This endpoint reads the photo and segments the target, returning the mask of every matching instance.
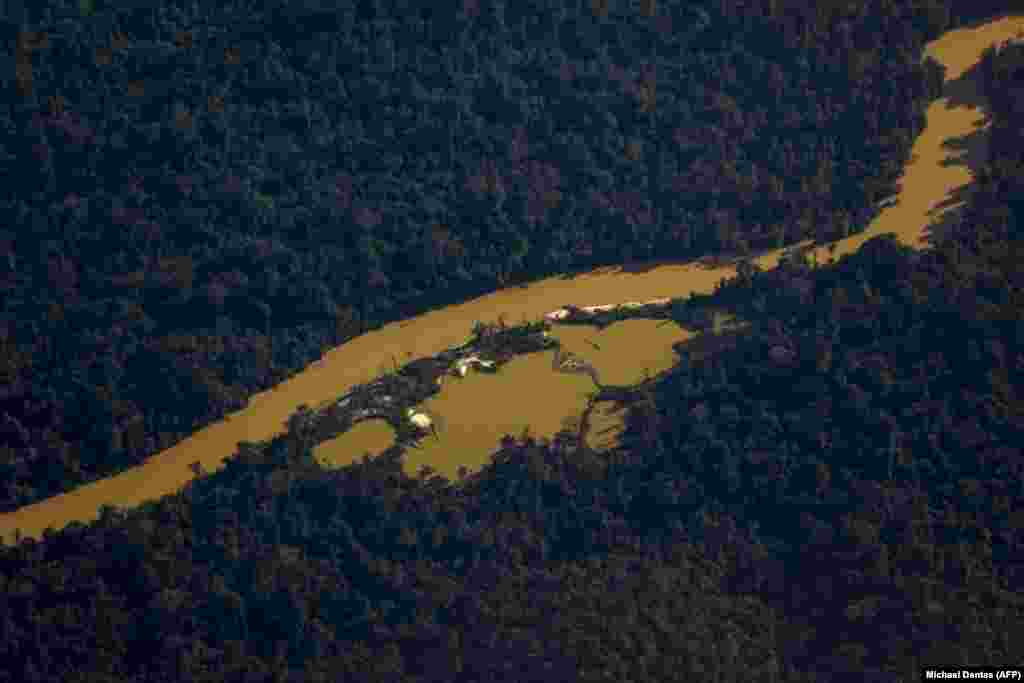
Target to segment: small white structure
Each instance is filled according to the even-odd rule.
[[[478,356],[474,355],[459,360],[455,365],[454,370],[460,377],[464,377],[467,375],[469,367],[473,365],[477,365],[483,368],[494,368],[494,362],[480,359]]]
[[[421,429],[431,429],[433,425],[432,419],[426,413],[419,413],[410,408],[406,410],[406,414],[412,424]]]

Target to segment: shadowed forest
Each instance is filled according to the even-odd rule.
[[[677,367],[630,390],[622,446],[599,456],[568,428],[551,440],[509,434],[482,471],[455,481],[402,471],[400,450],[329,472],[315,465],[307,419],[268,442],[243,443],[224,469],[158,501],[0,548],[0,681],[419,681],[906,681],[924,666],[1011,665],[1024,649],[1024,428],[1020,217],[1024,207],[1024,43],[989,50],[974,73],[982,91],[942,89],[942,68],[921,58],[923,43],[1007,8],[998,3],[885,0],[866,2],[522,2],[342,2],[193,4],[84,2],[7,5],[8,62],[0,200],[9,217],[0,244],[0,507],[9,510],[133,466],[314,360],[327,349],[376,326],[508,284],[604,264],[658,257],[739,256],[738,277],[672,308],[673,318],[692,322],[724,309],[745,324],[681,346]],[[985,110],[989,154],[968,138],[949,143],[977,176],[932,231],[933,250],[915,251],[884,235],[831,264],[795,256],[764,272],[743,256],[810,237],[823,242],[858,231],[891,194],[931,101],[941,95]]]
[[[920,62],[920,46],[948,22],[948,8],[904,2],[850,8],[686,3],[566,3],[440,2],[413,13],[398,2],[229,3],[197,13],[188,3],[132,2],[92,7],[33,2],[7,24],[16,76],[6,119],[1,206],[12,219],[0,239],[5,390],[0,400],[0,510],[10,510],[138,464],[316,360],[329,348],[381,324],[519,281],[605,264],[777,246],[809,237],[827,239],[864,228],[877,201],[890,194],[942,76],[934,62]]]

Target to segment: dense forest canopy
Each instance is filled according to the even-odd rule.
[[[1012,665],[1024,648],[1023,405],[1021,222],[1024,162],[1020,131],[1024,46],[990,49],[978,69],[994,142],[958,220],[938,248],[918,253],[881,236],[833,265],[790,260],[770,272],[747,266],[711,296],[690,298],[679,317],[724,306],[751,325],[720,339],[714,354],[686,348],[673,372],[637,388],[622,449],[601,458],[565,433],[550,441],[507,437],[485,470],[461,482],[404,475],[397,454],[327,473],[311,463],[298,429],[262,444],[244,443],[225,469],[163,500],[0,549],[0,681],[436,681],[913,680],[924,666]],[[757,244],[773,221],[785,223],[782,240],[858,226],[854,213],[888,191],[941,81],[917,60],[922,43],[1000,7],[919,2],[703,4],[590,2],[514,4],[469,1],[420,12],[386,2],[229,5],[202,15],[185,3],[26,7],[5,26],[53,31],[19,49],[18,98],[7,107],[5,150],[11,226],[4,247],[3,417],[5,505],[14,506],[131,464],[341,339],[406,310],[429,288],[437,305],[508,278],[599,261],[612,234],[621,253],[640,255],[669,241],[698,251]],[[325,27],[347,37],[303,52],[330,87],[302,112],[274,103],[224,106],[230,126],[205,113],[179,129],[155,124],[177,98],[304,91],[298,50],[269,38],[283,25]],[[682,144],[656,127],[677,103],[662,75],[675,61],[718,65],[677,95],[705,125]],[[137,52],[151,66],[180,68],[166,91],[89,115],[88,105],[116,100],[112,79],[132,76]],[[546,39],[561,60],[549,94],[531,95],[544,81],[501,50]],[[437,158],[391,151],[400,115],[453,141]],[[205,38],[231,28],[232,57],[216,64],[197,50],[178,55],[170,35],[186,26]],[[654,111],[611,93],[628,90],[644,60],[658,65]],[[591,114],[564,153],[587,157],[574,163],[552,151],[562,107]],[[303,152],[285,122],[302,132],[342,131],[325,161]],[[502,117],[518,117],[530,151],[516,162],[499,145]],[[773,64],[780,75],[773,92],[807,92],[805,99],[757,110]],[[323,205],[301,197],[326,168],[345,174]],[[675,219],[703,203],[690,243],[667,237]],[[800,117],[775,149],[743,142],[738,116],[763,144],[790,118]],[[769,69],[743,87],[724,56]],[[154,168],[195,176],[187,201]],[[61,80],[70,113],[45,113],[54,79]],[[403,203],[421,200],[432,218],[396,223]],[[658,194],[675,173],[700,191]],[[743,189],[750,177],[782,183],[775,194]],[[405,55],[400,30],[417,31],[421,47]],[[132,44],[106,48],[108,29],[132,35]],[[842,115],[858,121],[852,134],[832,129]],[[581,190],[603,187],[610,207]],[[136,183],[104,176],[123,166]],[[822,126],[802,120],[818,103]],[[604,75],[611,62],[633,75]],[[408,74],[410,94],[393,92]]]
[[[894,185],[941,81],[941,67],[920,59],[921,46],[951,21],[942,3],[767,3],[595,2],[558,3],[448,2],[415,12],[392,2],[234,3],[32,3],[7,18],[17,68],[3,132],[5,182],[0,204],[12,219],[0,240],[5,390],[0,397],[0,509],[9,510],[137,464],[309,364],[330,347],[382,323],[525,279],[624,260],[748,252],[804,239],[844,236],[862,229]]]

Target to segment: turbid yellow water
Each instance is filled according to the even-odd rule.
[[[464,378],[445,377],[442,392],[424,402],[421,408],[441,420],[438,438],[427,438],[415,449],[406,453],[406,466],[410,473],[416,473],[422,465],[429,465],[450,478],[454,478],[460,465],[474,471],[486,462],[503,435],[510,434],[518,436],[525,430],[538,437],[549,437],[559,430],[566,419],[579,416],[596,387],[589,376],[552,372],[553,350],[517,357],[504,366],[499,374],[471,373]],[[619,322],[602,330],[589,326],[565,326],[555,328],[551,334],[560,340],[563,350],[579,355],[596,367],[602,383],[622,385],[643,380],[645,372],[653,375],[670,367],[676,360],[671,344],[689,337],[690,333],[673,324],[663,325],[654,320],[637,319]],[[382,420],[372,429],[353,429],[316,448],[319,462],[341,466],[359,458],[364,452],[379,453],[394,443],[394,432]]]
[[[623,272],[620,268],[606,267],[572,279],[551,278],[523,287],[515,287],[381,328],[332,350],[324,359],[274,389],[254,396],[248,406],[126,472],[0,516],[0,535],[10,542],[18,528],[23,536],[39,538],[46,527],[60,528],[73,521],[94,521],[101,505],[134,506],[178,490],[194,476],[188,464],[197,460],[209,471],[216,471],[242,440],[260,441],[282,432],[285,420],[300,404],[319,405],[372,378],[394,358],[427,357],[464,342],[474,321],[535,319],[567,303],[589,305],[711,292],[719,281],[736,273],[732,266],[710,269],[698,264],[667,264],[640,272]],[[954,96],[942,98],[928,107],[928,126],[915,142],[902,182],[897,205],[884,210],[865,231],[836,245],[836,258],[857,248],[872,236],[893,231],[903,243],[920,248],[926,243],[929,223],[942,217],[941,207],[971,180],[971,161],[984,158],[985,135],[972,135],[973,147],[967,155],[943,146],[944,141],[967,137],[983,128],[975,83],[962,77],[988,47],[1015,37],[1024,29],[1024,16],[1013,16],[951,31],[929,44],[926,52],[945,65]],[[517,427],[525,421],[511,415],[528,415],[535,434],[578,412],[580,396],[591,389],[586,376],[556,374],[550,381],[519,394],[531,400],[507,400],[514,393],[505,377],[477,377],[436,400],[436,410],[446,413],[448,428],[442,441],[426,444],[408,460],[413,471],[430,452],[442,459],[429,464],[447,475],[460,463],[444,459],[457,456],[483,460],[494,445],[492,437],[506,426]],[[634,354],[638,367],[648,360],[656,367],[668,338],[647,342],[623,328],[622,335],[631,337],[626,354]],[[523,359],[519,366],[526,383],[539,377],[548,357]],[[779,250],[758,257],[759,266],[770,269],[778,262]],[[625,360],[609,360],[609,383]],[[543,403],[555,416],[540,417],[536,403]],[[595,350],[585,344],[578,351],[590,360]],[[818,248],[817,258],[827,261],[828,249]],[[508,420],[498,427],[487,426],[490,420]],[[464,447],[459,439],[484,448]],[[618,334],[612,327],[605,334]]]
[[[349,438],[338,437],[324,442],[315,447],[313,451],[314,459],[323,466],[330,467],[360,460],[363,454],[377,455],[395,443],[396,434],[390,424],[385,419],[370,419],[359,422],[342,436]]]
[[[443,392],[425,401],[422,407],[445,420],[437,438],[424,439],[420,448],[406,453],[406,467],[413,473],[426,463],[451,479],[461,464],[472,471],[486,463],[503,435],[519,436],[526,428],[536,437],[553,437],[566,420],[579,417],[585,409],[587,399],[597,388],[589,375],[552,372],[553,350],[514,358],[497,374],[480,374],[446,380]],[[580,355],[596,368],[603,383],[621,385],[634,383],[643,379],[645,371],[653,375],[670,367],[677,361],[671,344],[687,338],[690,334],[673,324],[659,326],[659,321],[638,319],[619,322],[600,331],[590,326],[567,326],[555,328],[551,333],[562,342],[562,349]]]

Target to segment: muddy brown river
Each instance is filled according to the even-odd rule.
[[[195,476],[188,464],[197,460],[211,473],[235,452],[238,442],[266,440],[283,431],[286,419],[302,403],[318,407],[376,376],[396,358],[402,363],[435,354],[465,342],[475,321],[496,322],[500,314],[510,323],[536,319],[568,303],[584,306],[712,292],[719,280],[736,274],[732,265],[713,269],[694,263],[669,263],[632,273],[608,266],[568,280],[556,277],[509,289],[383,327],[334,349],[295,377],[253,397],[247,407],[206,428],[130,470],[0,516],[0,536],[12,543],[16,529],[25,537],[39,538],[46,527],[62,528],[70,522],[95,520],[102,505],[132,507],[177,491]],[[503,434],[519,435],[527,426],[535,436],[551,436],[567,419],[578,418],[594,385],[588,376],[552,372],[550,351],[516,358],[495,375],[470,373],[466,378],[446,378],[442,392],[422,406],[443,417],[443,430],[408,451],[406,465],[411,474],[425,464],[454,480],[460,465],[472,470],[486,462]],[[953,195],[972,181],[972,165],[985,157],[986,135],[973,135],[974,146],[966,154],[942,143],[971,134],[983,126],[975,84],[959,78],[979,60],[984,49],[1024,33],[1024,16],[1013,16],[951,31],[926,46],[927,53],[947,67],[947,82],[957,81],[955,103],[944,97],[929,106],[927,128],[917,139],[903,176],[897,204],[883,210],[866,231],[836,244],[835,258],[855,250],[874,235],[892,231],[904,243],[919,249],[926,245],[931,223],[940,223]],[[568,350],[578,353],[597,367],[604,383],[627,384],[667,368],[676,360],[671,346],[692,334],[672,324],[660,326],[653,320],[629,320],[605,328],[556,326],[553,332]],[[388,425],[371,420],[315,450],[317,458],[326,464],[340,465],[389,446],[394,437]],[[613,444],[617,415],[596,415],[590,432],[606,445]],[[773,268],[782,252],[778,249],[756,258],[761,268]],[[828,261],[829,249],[820,246],[813,251],[820,262]]]

